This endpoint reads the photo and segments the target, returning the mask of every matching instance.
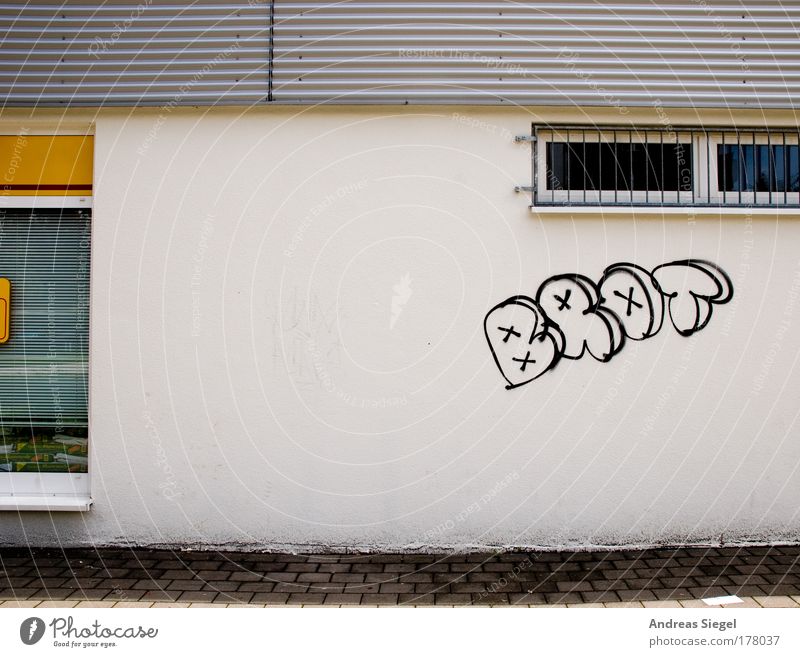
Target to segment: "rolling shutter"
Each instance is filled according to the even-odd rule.
[[[0,277],[10,280],[11,290],[9,338],[5,344],[0,344],[0,425],[4,428],[19,426],[81,427],[87,425],[89,301],[90,219],[87,212],[64,211],[52,213],[16,214],[10,212],[0,213]]]
[[[269,2],[214,2],[204,0],[182,3],[153,0],[137,2],[114,0],[90,3],[33,2],[0,5],[0,39],[3,55],[0,65],[0,95],[8,105],[161,105],[169,107],[180,105],[248,104],[267,99],[268,89]]]
[[[794,107],[800,98],[800,3],[773,1],[743,3],[726,0],[672,0],[668,2],[620,0],[613,2],[485,2],[471,1],[403,2],[384,0],[332,2],[328,3],[279,0],[275,3],[274,52],[274,100],[289,103],[451,103],[548,105],[653,106]]]
[[[800,98],[800,3],[775,0],[748,3],[729,0],[617,0],[613,2],[414,1],[382,0],[319,2],[284,0],[225,3],[203,0],[188,3],[109,1],[85,4],[36,2],[0,5],[3,59],[0,65],[0,97],[6,105],[154,105],[169,109],[178,105],[245,105],[275,102],[288,104],[343,103],[441,103],[559,105],[794,108]]]

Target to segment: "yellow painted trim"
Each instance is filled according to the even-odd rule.
[[[93,136],[85,135],[31,135],[21,132],[16,135],[0,135],[0,164],[3,174],[0,184],[0,195],[5,196],[90,196],[92,192],[93,168]]]
[[[9,340],[11,292],[10,280],[4,278],[0,278],[0,344],[6,343]]]

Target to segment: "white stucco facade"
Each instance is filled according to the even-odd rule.
[[[747,213],[535,213],[514,186],[531,184],[531,146],[513,142],[536,122],[659,122],[654,110],[621,115],[609,110],[445,107],[273,108],[245,110],[121,110],[6,113],[4,129],[91,129],[96,133],[92,245],[90,450],[93,508],[87,513],[1,513],[2,545],[156,545],[258,549],[428,549],[499,546],[587,546],[797,540],[800,535],[800,441],[796,440],[800,395],[800,224],[796,216],[767,211]],[[736,296],[690,339],[667,327],[649,340],[628,343],[610,362],[565,360],[532,383],[507,391],[483,336],[486,311],[514,294],[534,295],[540,283],[553,274],[577,272],[596,280],[612,262],[633,262],[648,268],[687,257],[711,260],[727,271]],[[668,111],[673,124],[793,126],[793,113]]]

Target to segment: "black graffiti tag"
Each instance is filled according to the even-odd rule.
[[[733,297],[733,286],[729,276],[717,265],[707,260],[688,259],[662,264],[650,271],[632,263],[615,263],[606,269],[598,282],[579,274],[566,274],[550,277],[539,286],[535,298],[520,295],[511,297],[490,310],[484,321],[484,331],[496,365],[511,389],[533,381],[555,367],[561,357],[576,360],[587,354],[602,362],[608,361],[624,347],[625,339],[644,340],[659,333],[667,315],[679,335],[690,336],[708,325],[715,307],[729,302]]]

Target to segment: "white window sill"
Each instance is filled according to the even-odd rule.
[[[621,214],[625,215],[638,214],[715,215],[725,214],[730,215],[770,216],[785,215],[800,215],[800,208],[764,207],[688,206],[588,206],[583,205],[571,206],[562,205],[554,206],[539,206],[533,205],[529,207],[532,213],[541,215],[548,214]]]
[[[0,195],[0,208],[5,209],[47,209],[52,208],[59,209],[80,208],[78,209],[92,208],[93,202],[93,196],[10,196]]]
[[[87,496],[16,496],[2,495],[0,499],[0,511],[60,511],[83,512],[89,511],[92,503],[91,497]]]

